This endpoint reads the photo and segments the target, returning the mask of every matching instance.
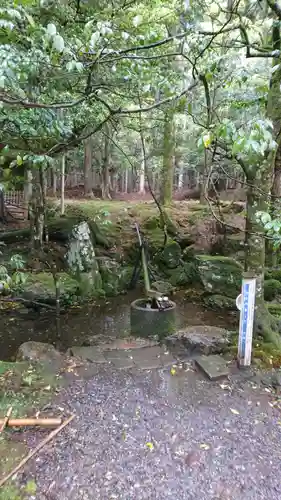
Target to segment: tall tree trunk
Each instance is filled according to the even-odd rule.
[[[208,180],[209,164],[209,160],[210,156],[208,151],[205,147],[204,154],[204,161],[202,165],[201,165],[199,181],[200,199],[200,204],[205,204],[207,203],[206,196],[208,196],[208,191],[211,187],[212,186],[207,186]]]
[[[47,213],[46,198],[47,186],[46,171],[42,165],[40,165],[39,169],[39,173],[40,185],[42,202],[43,222],[43,230],[45,230],[45,240],[48,244],[49,239],[47,221]]]
[[[271,210],[272,204],[271,192],[273,184],[273,178],[276,171],[275,166],[279,169],[280,159],[278,149],[275,155],[270,155],[263,163],[260,167],[254,167],[246,169],[247,195],[246,227],[245,246],[245,270],[257,279],[256,294],[255,321],[255,332],[260,333],[266,341],[270,341],[280,348],[281,347],[280,326],[276,318],[269,313],[264,300],[264,288],[265,250],[265,243],[264,230],[257,221],[256,215],[258,211],[263,211],[267,212]],[[267,115],[273,122],[275,138],[278,136],[280,129],[280,121],[281,99],[280,93],[281,71],[280,68],[272,74],[268,96]],[[277,33],[274,33],[275,27],[275,23],[273,23],[273,48],[276,48],[274,40],[276,40],[278,48],[280,44],[279,22]]]
[[[128,168],[126,168],[124,172],[124,192],[127,193],[128,193]]]
[[[273,180],[271,192],[270,215],[274,218],[279,218],[280,214],[281,202],[281,144],[279,142],[275,157],[274,164]],[[272,244],[271,240],[266,240],[266,261],[268,266],[272,267],[276,267],[278,263],[278,253]]]
[[[88,197],[93,197],[93,193],[92,188],[93,188],[92,181],[92,168],[93,152],[92,139],[93,138],[89,137],[84,141],[84,195]]]
[[[24,215],[26,219],[28,217],[29,205],[30,202],[32,197],[32,180],[33,178],[32,173],[32,169],[28,168],[26,168],[24,175]]]
[[[146,148],[145,145],[145,137],[143,132],[142,115],[140,111],[139,116],[139,128],[141,143],[142,157],[141,164],[139,172],[139,194],[145,194],[145,176],[148,173],[147,168]],[[141,100],[139,95],[139,103],[141,109]]]
[[[102,198],[105,199],[111,199],[110,188],[110,174],[109,170],[110,160],[110,139],[109,132],[110,134],[109,126],[106,126],[106,130],[105,128],[106,133],[104,136],[104,152],[102,164]]]
[[[141,164],[139,172],[139,194],[145,194],[145,164],[144,157],[141,162]]]
[[[57,172],[56,167],[53,167],[52,170],[52,188],[53,196],[56,197],[57,191]]]
[[[163,162],[161,174],[160,199],[161,204],[165,206],[171,204],[172,200],[173,188],[173,168],[174,164],[173,160],[174,152],[174,129],[173,118],[174,112],[170,111],[165,114],[164,123],[163,148]]]
[[[246,176],[247,186],[246,226],[245,231],[245,271],[256,278],[256,292],[255,319],[254,332],[263,335],[265,340],[271,342],[280,347],[281,345],[281,338],[279,332],[279,326],[277,321],[269,312],[265,304],[264,297],[264,285],[265,253],[265,245],[264,230],[257,220],[256,215],[258,211],[268,211],[270,204],[270,190],[272,182],[274,163],[274,159],[270,158],[256,171]]]
[[[178,190],[181,190],[182,189],[184,185],[183,174],[184,170],[182,164],[179,169],[178,180]]]
[[[268,95],[267,111],[268,117],[273,121],[274,139],[278,142],[278,147],[275,155],[273,177],[273,181],[271,189],[271,200],[270,213],[273,218],[279,217],[280,211],[281,181],[281,149],[280,130],[281,122],[280,118],[281,106],[280,85],[281,81],[281,75],[280,62],[279,58],[274,58],[272,62],[273,66],[280,66],[272,74],[270,84],[270,89]],[[279,53],[281,48],[280,37],[280,22],[273,22],[272,33],[272,48]],[[277,266],[277,254],[270,241],[267,241],[266,248],[267,265],[273,266]]]
[[[139,194],[145,194],[145,176],[147,173],[147,164],[146,153],[145,140],[142,128],[141,117],[140,118],[140,133],[142,149],[142,158],[141,165],[139,173]]]
[[[66,158],[64,153],[61,158],[61,191],[60,208],[61,216],[63,216],[65,212],[65,168]]]
[[[38,177],[39,176],[35,175],[32,190],[32,197],[30,201],[29,208],[30,229],[31,239],[31,247],[34,249],[39,249],[42,247],[44,230],[45,214],[44,201],[44,197],[42,188],[40,180],[38,182]]]

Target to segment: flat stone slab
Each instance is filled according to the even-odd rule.
[[[211,354],[218,354],[224,351],[229,342],[229,332],[225,329],[222,328],[204,325],[200,325],[198,326],[193,326],[185,328],[166,338],[166,341],[168,345],[176,349],[178,348],[182,350],[183,346],[190,354],[195,353],[208,355]]]
[[[229,369],[226,361],[218,355],[213,355],[207,356],[203,355],[196,358],[196,363],[208,377],[211,380],[217,380],[221,378],[227,377],[229,374]]]
[[[81,346],[73,347],[68,350],[68,353],[73,356],[89,361],[92,363],[110,363],[119,369],[123,369],[136,367],[142,369],[149,369],[160,368],[173,365],[176,361],[175,357],[167,351],[165,347],[160,346],[156,346],[127,349],[114,349],[101,351],[94,346]]]
[[[166,366],[170,366],[176,363],[177,361],[176,357],[171,353],[170,352],[166,352],[163,354],[161,354],[160,358],[162,363],[164,367]]]
[[[152,369],[161,367],[166,366],[175,362],[174,358],[168,354],[167,356],[165,353],[166,351],[164,347],[158,346],[157,347],[145,348],[139,349],[131,352],[134,362],[138,368],[145,369]]]
[[[108,350],[103,352],[103,356],[104,356],[106,360],[111,361],[115,359],[127,359],[131,357],[132,359],[132,351],[114,350]]]
[[[129,369],[135,367],[134,361],[128,357],[127,358],[123,357],[119,358],[120,357],[114,357],[116,358],[112,358],[110,361],[113,366],[118,369]]]
[[[82,347],[76,346],[69,348],[69,353],[73,356],[78,357],[91,362],[94,363],[106,363],[107,361],[103,355],[103,353],[98,350],[95,346],[91,347],[81,346]]]
[[[130,337],[127,338],[119,339],[114,340],[113,342],[104,344],[99,346],[100,349],[104,351],[111,350],[126,350],[137,349],[147,347],[154,347],[158,345],[159,344],[155,341],[149,339],[145,339]]]
[[[104,352],[104,356],[107,361],[111,363],[116,367],[114,368],[122,369],[126,369],[131,368],[135,366],[131,352],[133,351],[114,350],[110,350],[112,351],[106,351]]]

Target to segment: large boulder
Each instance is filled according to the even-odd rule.
[[[173,241],[172,242],[167,244],[164,249],[163,252],[162,259],[164,264],[170,269],[174,269],[178,266],[179,266],[181,259],[181,248],[180,246],[177,242]]]
[[[210,294],[212,295],[208,295],[203,298],[205,305],[209,308],[215,310],[219,310],[230,311],[237,310],[236,304],[236,300],[234,298],[225,296],[226,295],[214,294]]]
[[[182,261],[179,266],[173,269],[169,269],[168,266],[164,271],[165,277],[169,280],[170,284],[175,288],[192,284],[197,279],[197,270],[194,262],[186,262]]]
[[[189,355],[194,354],[203,354],[207,355],[212,354],[218,354],[224,352],[229,344],[230,333],[225,329],[217,327],[204,325],[200,326],[192,326],[178,331],[174,334],[166,338],[165,341],[170,347],[181,351],[184,349]]]
[[[98,261],[95,253],[90,226],[87,222],[83,221],[73,226],[69,242],[69,247],[66,256],[67,263],[71,273],[80,281],[82,293],[86,290],[86,295],[100,295],[102,288],[102,280],[99,269]]]
[[[241,291],[243,266],[238,262],[236,260],[229,257],[204,255],[197,255],[198,268],[198,272],[205,291],[211,294],[215,294],[224,295],[228,297],[236,298]]]
[[[60,364],[62,361],[62,355],[55,349],[53,345],[46,343],[31,341],[21,344],[17,352],[16,361],[26,361],[30,362],[41,363]]]
[[[87,222],[83,221],[73,226],[69,241],[69,247],[66,256],[66,258],[69,268],[73,274],[78,274],[81,272],[86,272],[92,270],[94,266],[97,270],[98,268],[91,232],[90,228]]]
[[[118,262],[114,259],[106,257],[100,257],[99,260],[99,268],[102,281],[102,287],[104,292],[106,296],[115,296],[119,294],[123,291],[127,289],[132,277],[133,273],[133,266],[123,266]]]

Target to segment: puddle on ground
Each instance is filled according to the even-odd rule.
[[[71,310],[60,317],[60,338],[58,342],[56,319],[53,312],[48,312],[43,314],[31,313],[26,314],[4,315],[0,318],[0,356],[2,360],[13,359],[20,344],[30,340],[51,343],[63,350],[75,345],[91,344],[95,343],[95,337],[102,336],[111,340],[115,338],[126,337],[130,335],[130,303],[141,296],[141,291],[134,291],[125,295],[100,301],[94,304]],[[214,311],[204,309],[201,305],[193,303],[181,294],[176,294],[173,298],[177,305],[177,329],[193,325],[210,325],[232,329],[238,323],[238,313],[221,315]]]

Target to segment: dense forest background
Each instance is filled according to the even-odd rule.
[[[263,289],[265,265],[278,266],[278,248],[280,240],[279,202],[281,193],[280,102],[281,67],[280,62],[280,33],[281,5],[271,0],[179,1],[114,1],[110,2],[26,0],[22,2],[1,2],[1,39],[0,98],[2,186],[6,192],[15,189],[23,192],[23,202],[33,226],[33,243],[43,244],[46,219],[46,201],[49,196],[60,196],[60,213],[64,215],[65,189],[76,188],[71,196],[127,199],[127,195],[157,198],[160,207],[169,207],[173,199],[198,198],[202,205],[208,206],[215,220],[222,226],[232,226],[221,217],[220,205],[222,198],[245,201],[244,254],[244,269],[257,279],[257,319],[266,335],[277,344],[280,340],[273,332],[279,328],[265,307]],[[236,193],[229,197],[227,193],[230,189]]]

